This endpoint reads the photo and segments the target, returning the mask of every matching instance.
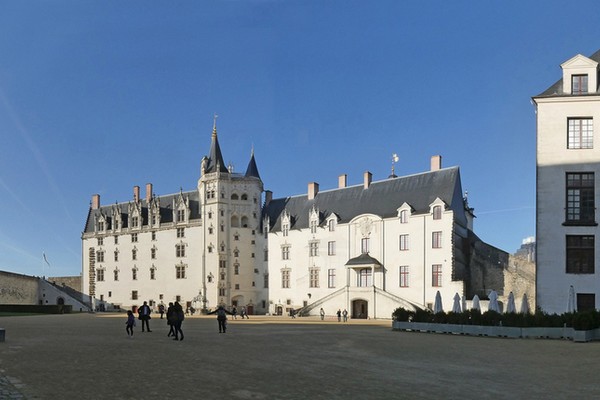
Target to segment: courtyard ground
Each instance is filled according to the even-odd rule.
[[[167,323],[156,316],[150,321],[152,333],[142,333],[139,320],[133,340],[127,337],[125,331],[125,314],[86,314],[0,317],[0,327],[6,329],[6,341],[0,344],[0,399],[337,399],[537,399],[600,398],[600,387],[597,383],[600,342],[578,343],[562,340],[505,339],[392,331],[390,321],[352,320],[345,324],[334,319],[302,318],[251,316],[250,320],[230,320],[227,334],[218,334],[215,316],[188,317],[183,324],[185,340],[176,342],[167,337]]]

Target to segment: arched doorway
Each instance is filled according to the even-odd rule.
[[[64,298],[60,297],[58,297],[57,302],[58,305],[64,305],[65,303]]]
[[[368,317],[368,301],[360,299],[358,300],[353,300],[352,303],[352,313],[351,317],[354,319],[367,319]]]

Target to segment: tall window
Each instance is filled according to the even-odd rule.
[[[118,281],[119,279],[119,272],[116,268],[113,272],[114,274],[114,281]]]
[[[96,254],[96,260],[99,264],[100,263],[104,262],[104,251],[98,251]]]
[[[432,248],[442,248],[442,232],[440,231],[435,231],[437,232],[432,232]]]
[[[104,270],[102,269],[98,269],[97,272],[97,281],[104,281]]]
[[[138,235],[137,233],[133,233],[132,235],[131,233],[131,242],[133,243],[138,242]]]
[[[407,234],[403,234],[399,236],[399,250],[404,251],[409,250],[409,235]]]
[[[592,235],[566,235],[566,273],[581,274],[593,274],[595,271],[595,264],[594,260],[595,246],[594,239],[596,238]]]
[[[263,279],[263,284],[264,288],[268,288],[269,286],[269,276],[268,274],[264,274]]]
[[[336,282],[335,283],[336,274],[336,270],[334,269],[328,269],[328,288],[335,288]]]
[[[185,211],[184,209],[180,209],[178,210],[177,211],[177,222],[184,222],[185,220]]]
[[[132,220],[132,227],[134,228],[138,227],[139,223],[139,217],[135,216],[133,216],[131,222]]]
[[[335,220],[332,219],[328,221],[328,229],[330,232],[335,231]]]
[[[407,266],[400,266],[399,271],[399,286],[402,287],[409,287],[409,267]]]
[[[282,225],[282,232],[283,236],[288,236],[289,232],[289,226],[287,223]]]
[[[281,274],[282,280],[282,288],[290,288],[290,271],[288,270],[282,270],[282,276]]]
[[[151,240],[154,241],[156,240],[156,233],[157,232],[153,231],[151,233]]]
[[[566,178],[567,194],[566,221],[573,223],[581,222],[584,223],[595,222],[595,204],[594,199],[595,193],[594,173],[567,173]]]
[[[438,220],[441,219],[442,213],[442,207],[438,205],[433,207],[433,218],[434,220]]]
[[[177,228],[176,234],[177,232],[177,238],[181,238],[185,237],[185,228]]]
[[[400,218],[400,223],[404,224],[408,223],[408,211],[406,210],[402,210],[400,213],[399,220]]]
[[[137,280],[137,268],[132,268],[132,280]]]
[[[98,225],[97,230],[99,231],[103,231],[105,230],[104,227],[105,226],[104,221],[98,221]]]
[[[311,220],[310,223],[310,230],[313,234],[317,232],[317,227],[318,225],[316,220]]]
[[[367,287],[372,286],[372,270],[369,268],[364,268],[359,271],[358,278],[358,285],[356,286],[363,287]]]
[[[309,255],[312,256],[318,256],[318,242],[310,242],[309,245]]]
[[[440,264],[436,264],[432,265],[432,286],[435,287],[441,287],[442,285],[442,265]]]
[[[156,259],[156,248],[151,248],[151,259]]]
[[[114,253],[114,261],[117,262],[118,262],[119,257],[119,253],[118,250],[115,250]]]
[[[369,242],[370,242],[369,238],[362,238],[361,241],[361,252],[364,253],[368,253],[370,249],[369,248]]]
[[[234,263],[234,275],[239,275],[240,264],[238,263]]]
[[[593,149],[593,118],[568,118],[568,149]]]
[[[290,246],[282,246],[282,260],[289,260]]]
[[[102,246],[103,244],[103,238],[99,237],[101,238],[97,238],[97,242],[98,246]]]
[[[318,288],[319,286],[319,269],[317,268],[311,268],[309,272],[310,274],[309,288]]]
[[[572,95],[573,94],[587,94],[588,92],[588,75],[586,74],[584,75],[572,75],[571,80]]]
[[[132,249],[132,260],[137,260],[137,249]]]
[[[185,245],[183,244],[177,244],[176,247],[176,257],[185,257]]]
[[[336,253],[336,242],[334,241],[329,241],[328,244],[328,255],[331,256],[335,255]]]
[[[155,280],[156,278],[156,268],[152,267],[151,269],[150,267],[150,278],[151,280]]]
[[[176,268],[176,279],[185,279],[186,277],[186,266],[184,265],[177,265]]]
[[[119,242],[119,239],[118,241],[119,237],[118,236],[114,236],[114,243],[116,246]]]
[[[133,290],[131,294],[131,299],[133,300],[137,300],[138,298],[138,292],[137,290]]]

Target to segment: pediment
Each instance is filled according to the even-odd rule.
[[[569,69],[576,68],[574,69],[585,68],[596,68],[599,63],[591,59],[580,54],[579,54],[566,61],[561,64],[561,68],[565,69]]]

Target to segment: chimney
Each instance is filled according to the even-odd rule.
[[[441,169],[442,167],[442,156],[440,155],[435,155],[431,157],[431,171],[436,171]]]
[[[152,198],[153,194],[153,186],[151,183],[147,183],[146,186],[146,202],[149,204]]]
[[[95,210],[100,208],[100,195],[98,194],[94,194],[92,197],[92,199],[91,208]]]
[[[315,198],[318,193],[319,189],[319,184],[315,182],[312,182],[308,184],[308,200],[311,200]]]
[[[273,192],[269,190],[266,190],[265,193],[265,206],[268,206],[269,204],[272,200],[273,196]]]
[[[343,174],[338,177],[338,188],[343,188],[347,187],[347,174]]]
[[[367,170],[364,174],[364,189],[368,189],[372,181],[372,174],[368,171]]]
[[[140,187],[138,186],[134,186],[133,188],[133,192],[134,200],[135,202],[139,201],[140,197]]]

